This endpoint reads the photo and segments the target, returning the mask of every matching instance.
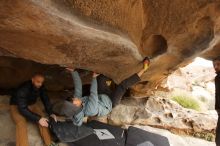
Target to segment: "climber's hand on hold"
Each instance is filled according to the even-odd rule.
[[[100,74],[93,72],[93,78],[95,78],[100,75]]]
[[[66,70],[70,72],[74,72],[75,69],[70,67],[66,67]]]

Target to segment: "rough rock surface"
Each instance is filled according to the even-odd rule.
[[[20,58],[14,58],[3,56],[5,57],[0,57],[0,90],[7,91],[8,89],[12,89],[15,88],[23,82],[23,81],[30,80],[33,74],[39,72],[44,74],[45,76],[45,84],[46,88],[50,91],[57,91],[61,92],[68,89],[73,89],[73,85],[72,78],[71,74],[62,67],[61,67],[57,65],[47,65],[34,62],[29,60],[25,60]],[[89,84],[91,80],[91,73],[86,71],[80,70],[78,70],[81,75],[82,80],[84,84]]]
[[[178,96],[178,95],[188,97],[192,97],[198,101],[198,103],[200,102],[202,107],[207,110],[214,110],[215,108],[215,86],[214,79],[216,75],[215,71],[213,67],[213,63],[210,61],[204,60],[200,58],[198,58],[190,64],[185,67],[181,68],[178,69],[165,80],[164,79],[163,84],[160,85],[167,91],[164,95],[167,97],[171,97]]]
[[[2,0],[0,3],[0,52],[1,56],[9,56],[19,58],[23,58],[46,64],[69,65],[102,73],[112,78],[118,82],[135,72],[141,67],[140,62],[144,56],[149,56],[153,57],[152,65],[147,73],[143,76],[143,81],[149,81],[141,84],[139,88],[133,88],[145,92],[149,93],[145,90],[155,89],[166,76],[175,70],[179,66],[187,65],[195,56],[202,56],[208,58],[212,58],[220,54],[219,50],[220,14],[220,0],[197,0],[193,1],[189,0],[176,0],[171,2],[167,0],[162,1],[158,0],[151,1],[147,0],[130,1],[124,0],[116,1],[102,0],[104,1],[92,0],[13,0],[15,1]]]
[[[159,128],[166,129],[174,133],[181,134],[194,135],[197,133],[213,133],[214,135],[217,121],[217,113],[209,114],[211,113],[200,113],[193,110],[186,109],[182,107],[177,103],[166,98],[156,97],[150,97],[147,99],[138,100],[132,99],[128,100],[124,100],[122,104],[114,108],[114,109],[108,118],[108,122],[115,125],[148,125]]]
[[[216,75],[215,71],[213,67],[212,62],[204,62],[206,61],[202,59],[197,59],[192,63],[182,68],[180,68],[167,78],[166,83],[164,80],[164,84],[163,86],[164,88],[168,88],[169,91],[171,91],[176,88],[188,91],[192,91],[193,86],[200,86],[206,88],[206,90],[211,90],[210,89],[208,89],[208,85],[212,83],[214,84],[214,79]],[[212,93],[214,93],[214,87],[212,90]],[[206,66],[201,63],[206,63]],[[198,60],[201,62],[197,62],[197,60]],[[201,64],[198,64],[199,63]]]
[[[16,87],[24,81],[29,80],[34,73],[38,72],[42,72],[45,74],[46,80],[45,84],[48,90],[55,91],[60,91],[65,89],[72,88],[72,80],[70,74],[63,69],[56,65],[45,65],[37,63],[32,61],[28,61],[23,59],[14,58],[6,57],[1,57],[0,60],[0,89],[11,89]]]

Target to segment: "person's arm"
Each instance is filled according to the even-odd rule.
[[[219,116],[220,114],[220,107],[219,103],[220,105],[219,100],[217,95],[215,103],[215,109],[218,114]]]
[[[215,99],[215,110],[217,111],[219,109],[218,106],[218,97],[217,92],[216,90]]]
[[[83,123],[84,116],[84,112],[82,111],[80,111],[80,112],[75,115],[74,115],[72,120],[74,125],[79,126],[81,126]]]
[[[28,96],[27,98],[28,94],[27,96],[28,91],[27,90],[29,89],[23,89],[25,88],[21,89],[17,92],[17,103],[19,112],[26,118],[34,122],[39,122],[39,121],[41,118],[41,116],[35,113],[31,112],[28,108],[27,100]]]
[[[136,74],[140,77],[144,74],[145,70],[143,69]]]
[[[90,95],[88,99],[87,104],[85,106],[85,111],[86,115],[90,116],[94,116],[98,114],[98,101],[99,101],[98,97],[97,84],[97,80],[96,78],[98,74],[94,73],[93,78],[91,84],[90,91]]]
[[[74,97],[81,98],[82,96],[82,82],[80,77],[77,71],[73,71],[72,74],[73,81],[74,85]]]
[[[45,88],[43,87],[42,86],[40,93],[40,97],[46,111],[49,116],[53,114],[52,107],[52,105],[51,104],[48,96]]]
[[[216,76],[215,81],[215,109],[220,116],[220,103],[219,99],[220,95],[219,87],[220,87],[219,85],[220,83],[218,78]]]
[[[90,98],[89,99],[90,101],[96,103],[94,104],[98,103],[98,96],[97,85],[97,81],[96,77],[93,77],[91,84],[90,91]]]

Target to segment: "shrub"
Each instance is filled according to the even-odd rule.
[[[185,93],[181,94],[171,95],[172,96],[171,99],[175,101],[179,104],[185,108],[192,109],[198,111],[202,110],[201,109],[200,104],[200,102],[198,101],[193,97],[187,94],[183,94]]]
[[[214,142],[215,138],[215,135],[214,134],[209,132],[205,133],[204,132],[202,133],[197,133],[197,132],[192,135],[195,137],[200,138],[205,140]]]

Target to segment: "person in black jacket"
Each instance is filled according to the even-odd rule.
[[[216,58],[213,61],[213,65],[217,75],[215,78],[215,90],[216,88],[215,95],[215,110],[217,111],[218,115],[218,121],[216,131],[216,145],[219,146],[220,146],[220,56]]]
[[[142,63],[143,63],[143,67],[139,72],[134,74],[121,82],[122,83],[116,84],[113,81],[113,80],[103,75],[99,75],[97,78],[98,86],[98,93],[101,94],[105,94],[109,96],[111,98],[113,107],[115,107],[120,104],[121,101],[124,95],[128,89],[129,88],[134,85],[141,80],[140,78],[147,70],[150,65],[150,58],[146,57],[145,57]]]
[[[42,137],[44,141],[47,146],[52,146],[56,145],[51,139],[48,128],[48,119],[44,117],[44,114],[41,109],[40,110],[36,103],[36,102],[39,96],[40,97],[42,102],[43,102],[45,109],[48,115],[56,120],[56,116],[57,115],[53,114],[51,104],[48,97],[44,87],[43,85],[44,81],[44,76],[38,73],[33,76],[31,80],[25,82],[19,87],[17,89],[13,94],[10,101],[10,108],[12,117],[15,122],[16,126],[16,146],[28,146],[27,124],[26,119],[31,121],[39,125],[40,132]]]

